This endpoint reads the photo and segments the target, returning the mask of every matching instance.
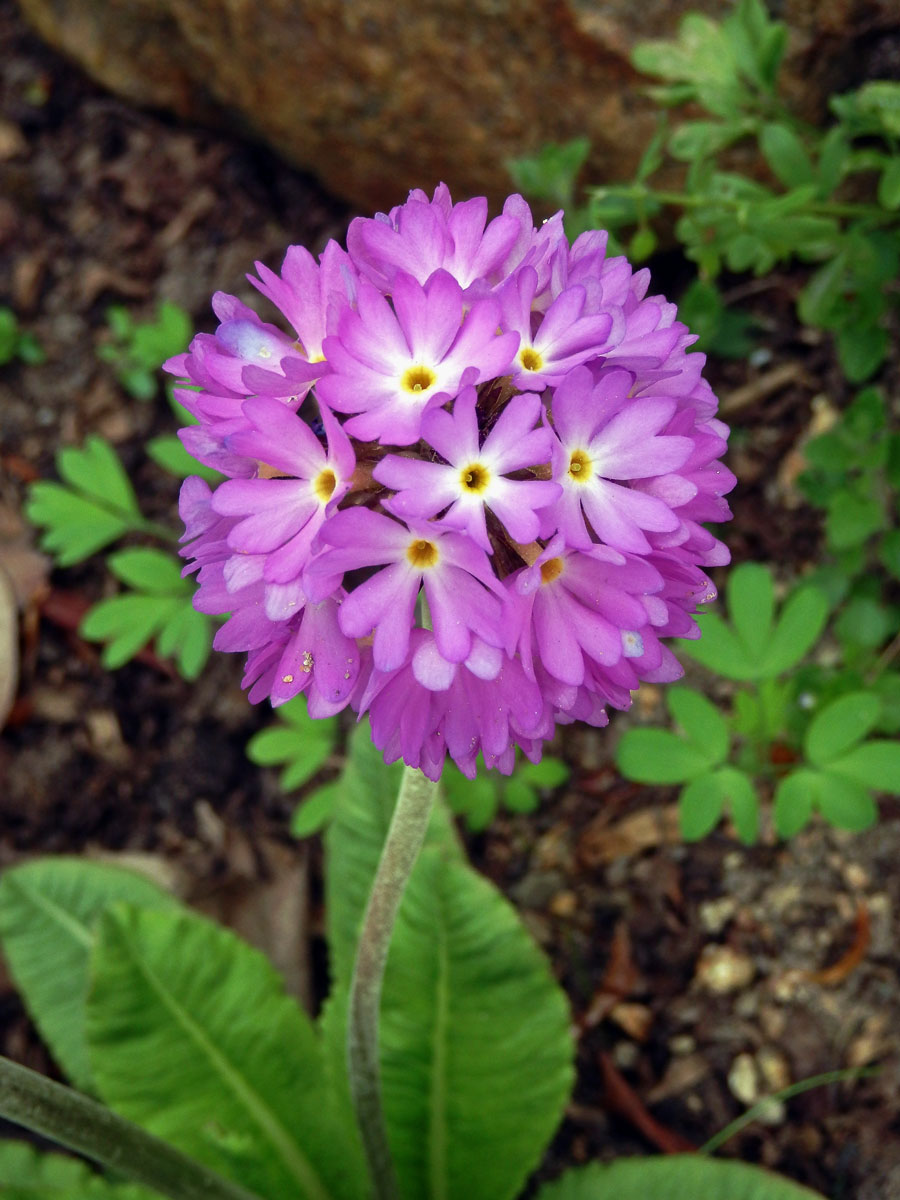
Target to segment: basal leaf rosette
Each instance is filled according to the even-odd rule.
[[[370,718],[374,741],[389,762],[400,759],[437,779],[448,754],[471,777],[480,751],[487,765],[509,773],[517,746],[534,762],[559,722],[607,723],[607,707],[626,708],[639,682],[675,680],[682,672],[663,638],[699,636],[692,612],[715,594],[705,569],[728,561],[727,550],[704,526],[730,517],[724,497],[735,481],[720,461],[728,438],[690,333],[666,299],[648,294],[650,274],[606,253],[606,233],[591,230],[569,245],[559,214],[537,227],[525,200],[513,195],[491,222],[484,198],[455,204],[442,184],[430,199],[418,190],[392,212],[351,222],[345,250],[331,241],[317,261],[302,246],[289,247],[279,274],[260,264],[251,282],[279,313],[271,323],[233,297],[215,295],[216,333],[200,335],[166,367],[182,381],[175,395],[199,423],[180,433],[190,454],[229,477],[213,491],[200,477],[186,480],[181,499],[187,572],[198,573],[197,609],[229,615],[216,636],[217,649],[247,653],[245,683],[252,701],[285,702],[303,692],[313,717],[331,716],[348,706]]]

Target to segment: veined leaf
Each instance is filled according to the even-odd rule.
[[[352,1135],[339,1128],[325,1081],[322,1053],[311,1022],[283,990],[281,980],[265,958],[228,931],[193,913],[152,911],[117,904],[102,917],[93,958],[93,981],[87,1008],[87,1027],[92,1065],[100,1093],[112,1108],[165,1140],[264,1195],[302,1197],[306,1200],[355,1200],[361,1194],[363,1171]]]
[[[380,1031],[383,1095],[392,1151],[406,1200],[503,1200],[517,1195],[559,1122],[573,1082],[570,1018],[565,997],[552,978],[548,964],[507,902],[470,868],[434,847],[423,851],[405,897],[388,961]]]
[[[596,1163],[569,1171],[559,1179],[541,1188],[536,1200],[646,1200],[649,1196],[656,1200],[789,1200],[823,1200],[820,1194],[758,1167],[727,1159],[715,1159],[698,1155],[670,1155],[663,1157],[623,1158],[607,1166]]]
[[[83,1091],[93,1091],[84,1024],[89,978],[89,956],[94,941],[96,924],[106,907],[123,899],[147,907],[166,908],[175,904],[174,898],[137,873],[106,864],[66,858],[47,858],[8,869],[0,879],[0,937],[12,974],[45,1041],[73,1084]]]

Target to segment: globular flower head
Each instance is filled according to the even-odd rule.
[[[569,245],[560,214],[536,228],[525,200],[513,195],[491,222],[483,198],[455,205],[443,184],[430,199],[418,190],[392,212],[352,222],[346,251],[330,242],[317,262],[303,247],[290,247],[279,273],[259,263],[254,284],[280,315],[269,322],[232,297],[215,297],[219,327],[167,365],[188,385],[178,393],[198,423],[181,434],[190,452],[229,477],[212,492],[200,479],[186,480],[182,497],[187,571],[197,571],[199,609],[230,614],[216,636],[216,648],[248,653],[245,681],[251,699],[279,704],[303,691],[312,716],[329,716],[349,705],[370,719],[374,740],[389,761],[399,758],[437,779],[448,755],[470,776],[480,754],[487,766],[510,772],[517,748],[535,761],[558,724],[579,720],[606,725],[608,707],[625,708],[642,680],[664,682],[681,672],[663,638],[698,636],[691,612],[715,592],[703,568],[727,561],[727,551],[704,526],[730,516],[724,497],[735,481],[720,460],[728,438],[689,332],[665,299],[648,295],[649,273],[608,254],[606,234],[589,231]]]

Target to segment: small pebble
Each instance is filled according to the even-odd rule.
[[[736,903],[733,897],[724,896],[715,900],[705,902],[700,906],[699,915],[702,926],[709,934],[715,935],[721,933],[732,918],[736,908]]]
[[[726,945],[709,945],[704,948],[697,966],[696,978],[701,985],[715,994],[727,994],[748,986],[755,976],[755,966],[749,956],[734,950]]]
[[[790,1086],[792,1081],[790,1067],[784,1054],[777,1048],[773,1046],[762,1046],[757,1053],[756,1060],[759,1071],[769,1090],[779,1092]]]
[[[759,1099],[759,1079],[756,1063],[752,1055],[746,1052],[738,1055],[734,1060],[728,1072],[727,1079],[729,1090],[740,1102],[749,1107]]]

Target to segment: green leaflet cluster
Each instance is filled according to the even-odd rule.
[[[175,530],[144,517],[128,474],[116,450],[102,436],[89,435],[82,446],[61,448],[55,459],[60,481],[42,480],[31,485],[25,511],[30,521],[42,529],[41,547],[51,553],[57,567],[71,567],[131,534],[167,546],[129,546],[107,556],[108,572],[127,589],[95,603],[83,617],[79,631],[85,638],[104,643],[103,666],[117,669],[154,640],[158,655],[173,659],[184,679],[196,679],[208,659],[212,638],[212,621],[192,608],[193,582],[181,577],[180,565],[171,548],[177,537]],[[112,364],[122,386],[138,399],[152,399],[159,390],[158,370],[161,359],[184,349],[192,333],[188,316],[177,305],[161,302],[155,322],[136,322],[125,308],[109,309],[110,338],[97,349],[100,357]],[[149,439],[145,451],[161,468],[181,479],[191,473],[217,480],[217,474],[190,457],[174,434]],[[167,396],[174,413],[182,424],[193,420],[168,389]]]
[[[619,742],[617,762],[624,775],[643,783],[683,784],[679,799],[680,824],[685,839],[694,840],[707,835],[727,812],[743,842],[754,843],[759,833],[759,793],[773,797],[773,821],[777,833],[787,838],[802,829],[816,811],[833,826],[856,831],[868,827],[878,817],[872,791],[900,793],[900,744],[888,738],[865,740],[872,731],[892,732],[894,715],[875,687],[853,691],[853,675],[844,680],[843,694],[820,702],[803,687],[803,676],[794,669],[821,637],[829,613],[826,595],[813,584],[800,584],[789,593],[776,617],[773,579],[767,568],[747,563],[731,572],[727,590],[729,621],[711,612],[700,616],[701,641],[680,641],[678,650],[724,677],[747,685],[736,692],[730,718],[693,688],[671,688],[667,701],[677,729],[630,729]]]
[[[900,262],[900,82],[872,80],[857,91],[831,98],[832,125],[823,130],[804,122],[780,97],[778,83],[787,37],[786,25],[771,19],[762,0],[741,0],[721,21],[696,12],[684,16],[676,39],[647,42],[636,46],[632,61],[639,71],[663,81],[646,91],[665,110],[690,104],[704,115],[682,119],[673,130],[663,118],[631,182],[587,188],[585,203],[568,211],[573,231],[604,227],[626,241],[631,260],[645,259],[656,248],[655,218],[677,214],[675,232],[687,257],[698,265],[698,278],[679,301],[680,315],[700,337],[699,348],[725,355],[744,356],[752,344],[752,321],[727,306],[715,282],[724,271],[765,275],[777,265],[794,261],[809,265],[812,271],[796,302],[801,322],[833,333],[843,372],[852,383],[867,380],[885,360],[889,341],[884,319],[897,298],[894,286]],[[582,138],[507,165],[518,185],[529,195],[557,204],[574,195],[575,181],[590,149]],[[766,182],[735,169],[731,148],[753,141],[770,177]],[[654,184],[660,167],[684,164],[684,183],[680,191]]]

